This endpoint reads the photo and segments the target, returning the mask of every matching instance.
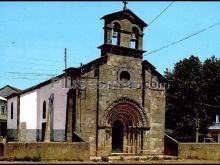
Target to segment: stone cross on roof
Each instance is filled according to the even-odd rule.
[[[123,0],[124,5],[123,10],[126,10],[127,8],[127,6],[125,6],[129,3],[125,0]]]

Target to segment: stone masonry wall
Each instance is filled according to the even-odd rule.
[[[139,105],[142,105],[142,89],[137,87],[142,83],[142,70],[141,59],[135,59],[131,57],[117,56],[113,55],[109,55],[107,65],[102,65],[100,72],[100,81],[109,81],[114,83],[114,87],[108,85],[108,88],[104,88],[100,90],[100,102],[99,121],[99,125],[101,125],[103,115],[105,114],[105,110],[115,101],[122,97],[127,97],[132,99],[139,103]],[[149,121],[150,125],[150,130],[146,130],[144,133],[144,138],[143,143],[144,141],[143,152],[145,154],[163,154],[164,148],[164,134],[165,112],[165,98],[164,93],[165,95],[164,89],[153,89],[146,87],[145,94],[145,112]],[[126,68],[132,76],[132,81],[133,79],[137,88],[131,88],[127,87],[121,88],[118,83],[118,73],[121,68]],[[100,137],[99,140],[99,153],[105,153],[106,149],[110,152],[111,144],[106,143],[109,142],[105,140],[106,134],[101,130],[99,132]],[[148,79],[150,77],[144,76]]]
[[[96,141],[96,119],[97,99],[97,87],[96,89],[97,80],[94,76],[94,70],[90,70],[92,71],[86,73],[82,75],[82,87],[81,94],[77,93],[76,108],[76,133],[85,141],[90,142],[90,153],[91,155],[95,155],[96,147],[95,145]]]
[[[80,96],[77,96],[76,129],[77,134],[84,140],[90,142],[90,155],[96,155],[96,119],[97,103],[97,99],[99,99],[99,106],[98,125],[101,126],[102,124],[103,117],[106,113],[106,109],[115,101],[123,97],[129,98],[133,100],[142,106],[142,85],[143,81],[142,76],[142,59],[135,59],[131,57],[120,56],[118,55],[109,54],[108,57],[107,64],[100,65],[99,94],[97,98],[97,91],[96,87],[97,81],[96,77],[94,77],[94,70],[84,74],[82,79],[83,83],[83,89]],[[145,130],[143,136],[143,140],[144,144],[143,149],[143,154],[163,154],[164,146],[164,132],[165,110],[165,93],[163,89],[155,89],[146,87],[145,94],[145,103],[144,107],[147,118],[150,128],[149,130]],[[98,155],[107,155],[111,154],[111,139],[111,135],[107,133],[105,129],[98,129]],[[118,81],[118,74],[122,68],[126,70],[131,74],[131,80],[134,82],[131,86],[121,87]],[[152,76],[151,73],[146,71],[146,81],[152,80]]]
[[[40,142],[34,143],[21,143],[11,142],[6,144],[4,148],[4,157],[13,157],[18,159],[21,158],[29,157],[33,159],[35,158],[39,158],[42,160],[89,160],[90,156],[89,151],[89,143],[85,142],[75,143],[65,143],[61,142],[51,143],[44,143]]]
[[[219,160],[220,158],[220,144],[218,143],[179,143],[178,148],[178,155],[179,159],[192,159],[209,160]]]
[[[154,89],[147,88],[146,93],[145,109],[148,109],[148,115],[150,119],[150,124],[149,122],[150,130],[145,131],[144,140],[144,144],[143,153],[148,154],[163,154],[164,150],[164,141],[165,121],[165,99],[164,90]]]
[[[120,85],[118,81],[118,72],[122,69],[126,69],[131,75],[131,79],[135,81],[138,84],[142,84],[142,78],[141,76],[142,72],[141,59],[135,59],[131,57],[118,56],[114,55],[109,55],[108,60],[106,65],[101,66],[100,75],[100,81],[102,81],[105,83],[113,83],[113,85],[109,85],[105,84],[105,89],[103,84],[103,88],[100,91],[100,109],[99,120],[102,117],[106,109],[115,101],[122,97],[127,97],[131,98],[136,101],[141,105],[142,103],[142,90],[137,88],[135,88],[131,89],[128,85],[128,87],[120,87]]]

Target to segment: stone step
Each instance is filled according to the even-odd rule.
[[[115,155],[103,156],[103,157],[99,156],[95,157],[94,155],[94,157],[90,157],[90,160],[97,161],[102,161],[105,156],[105,160],[107,156],[107,159],[112,160],[153,160],[151,161],[156,160],[178,160],[178,156],[162,155],[154,155],[140,156],[136,155],[132,154],[134,155],[130,155],[123,153],[116,153],[119,155]]]

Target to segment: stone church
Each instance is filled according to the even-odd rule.
[[[8,127],[7,138],[12,141],[30,142],[28,141],[79,142],[85,141],[90,143],[90,155],[95,156],[110,155],[114,153],[146,155],[153,154],[161,155],[164,151],[165,109],[165,92],[164,85],[165,79],[156,69],[152,64],[143,59],[143,43],[144,29],[148,25],[130,10],[125,8],[121,11],[103,16],[104,24],[104,44],[98,47],[101,52],[101,56],[97,59],[81,66],[77,68],[72,67],[65,69],[63,74],[13,95],[8,97]]]

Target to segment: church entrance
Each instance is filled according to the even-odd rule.
[[[112,131],[112,152],[119,153],[123,152],[123,139],[124,131],[123,124],[120,120],[116,120],[113,124]]]
[[[147,121],[146,115],[144,109],[141,108],[138,103],[134,102],[134,101],[127,98],[122,98],[112,103],[108,109],[107,109],[105,114],[103,117],[102,123],[105,127],[106,139],[105,137],[106,143],[104,144],[108,145],[109,144],[108,148],[111,148],[111,152],[114,153],[125,153],[138,154],[142,152],[143,148],[143,136],[144,132],[143,132],[147,125],[146,121]],[[108,141],[111,140],[111,142]]]

